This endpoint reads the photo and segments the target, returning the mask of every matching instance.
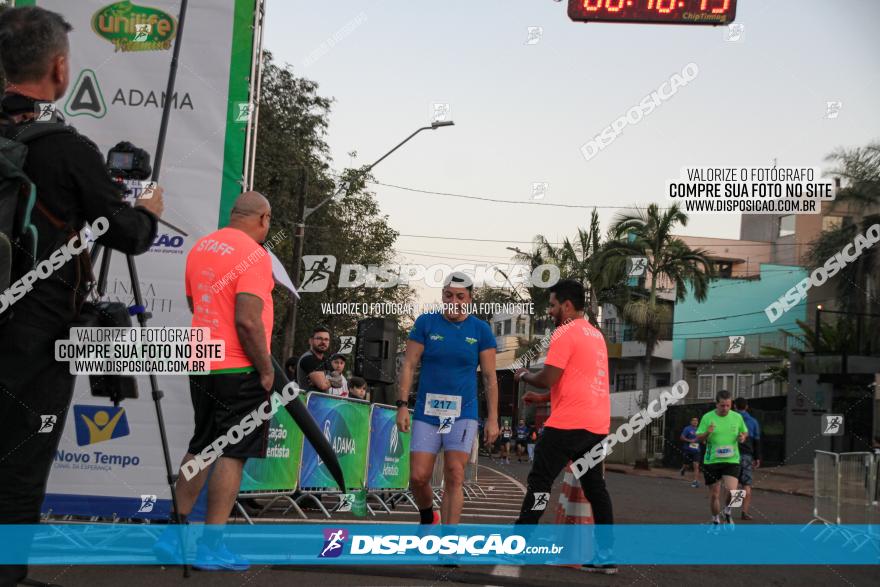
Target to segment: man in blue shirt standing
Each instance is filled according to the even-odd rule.
[[[700,451],[699,442],[697,438],[696,431],[699,424],[699,419],[694,417],[690,420],[690,424],[684,428],[680,436],[683,445],[682,449],[683,459],[683,464],[680,473],[683,477],[688,469],[692,469],[693,473],[692,487],[699,488],[698,473],[698,467]]]
[[[423,525],[435,523],[431,479],[437,453],[444,449],[444,490],[440,519],[443,524],[458,524],[464,500],[462,490],[465,468],[476,438],[478,423],[477,367],[484,382],[488,415],[484,434],[487,443],[492,443],[498,435],[498,394],[495,364],[496,341],[489,324],[470,314],[473,282],[469,276],[455,271],[443,282],[443,313],[426,313],[418,317],[409,335],[400,377],[397,424],[402,433],[410,430],[408,399],[416,368],[421,363],[411,442],[410,483]]]
[[[739,479],[739,488],[745,490],[745,494],[742,507],[741,516],[743,520],[753,520],[749,512],[751,500],[753,477],[753,469],[760,468],[761,457],[760,446],[761,448],[760,426],[758,422],[748,411],[748,401],[741,397],[735,400],[735,409],[742,417],[748,430],[748,436],[744,443],[738,444],[741,458],[741,467]]]

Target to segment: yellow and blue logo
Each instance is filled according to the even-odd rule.
[[[77,445],[83,446],[101,442],[129,435],[130,431],[124,409],[123,407],[75,405],[74,411]]]

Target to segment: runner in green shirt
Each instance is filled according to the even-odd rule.
[[[710,508],[713,518],[713,524],[720,524],[721,506],[720,507],[721,488],[720,479],[724,487],[728,504],[723,511],[724,523],[733,524],[729,499],[731,491],[736,490],[740,471],[740,457],[738,444],[744,441],[748,434],[746,425],[741,415],[732,410],[732,397],[730,391],[722,390],[716,394],[716,409],[705,414],[700,421],[696,434],[699,441],[706,441],[706,450],[703,462],[703,471],[705,483],[709,490]]]

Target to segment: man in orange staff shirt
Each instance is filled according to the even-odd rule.
[[[543,369],[535,374],[521,368],[516,372],[515,379],[550,391],[551,412],[534,450],[534,460],[527,482],[528,486],[517,524],[537,524],[548,505],[553,482],[568,463],[582,457],[607,436],[610,426],[610,405],[607,349],[603,335],[584,318],[585,292],[581,284],[572,280],[562,280],[550,288],[549,312],[557,327],[553,334]],[[617,573],[617,567],[610,562],[613,516],[612,502],[605,485],[603,467],[592,467],[580,477],[581,486],[592,507],[596,525],[598,550],[593,564],[582,565],[583,570],[608,574]],[[548,394],[529,391],[522,397],[525,403],[546,403]]]
[[[186,261],[185,292],[193,316],[192,327],[209,327],[212,340],[221,339],[226,343],[223,361],[211,361],[209,374],[190,375],[190,391],[194,411],[195,429],[176,484],[179,512],[185,518],[191,511],[212,467],[209,485],[205,532],[199,542],[194,567],[204,570],[246,570],[249,565],[243,558],[229,551],[221,542],[223,527],[227,522],[239,489],[246,459],[264,457],[267,445],[268,423],[263,422],[249,433],[235,435],[222,449],[222,454],[208,466],[198,456],[222,436],[232,437],[230,430],[241,432],[240,424],[246,416],[269,400],[274,381],[274,370],[270,353],[273,313],[272,290],[274,286],[270,257],[262,245],[269,231],[271,212],[269,202],[258,192],[248,192],[239,196],[232,209],[228,226],[203,237],[192,248]],[[171,555],[179,549],[179,543],[160,541],[157,547]]]

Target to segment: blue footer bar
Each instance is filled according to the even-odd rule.
[[[552,564],[730,565],[745,564],[755,565],[880,564],[880,527],[863,525],[832,526],[815,523],[805,525],[627,525],[605,526],[581,525],[549,525],[527,526],[495,525],[426,526],[394,524],[322,525],[284,524],[213,527],[203,525],[87,524],[0,525],[0,564],[107,565],[198,564],[198,558],[222,548],[254,564],[291,565],[341,564],[414,565],[432,564],[527,565]]]

